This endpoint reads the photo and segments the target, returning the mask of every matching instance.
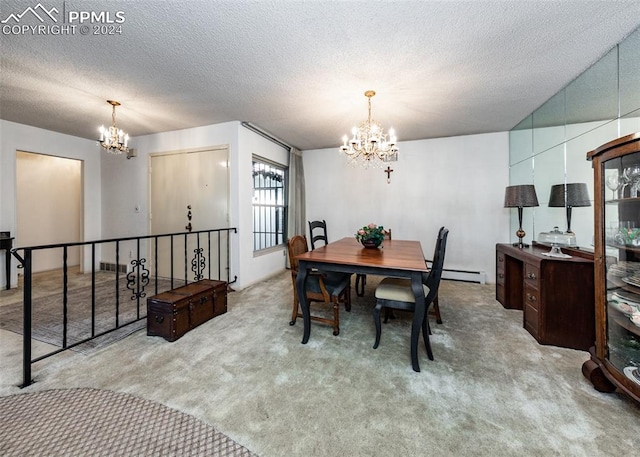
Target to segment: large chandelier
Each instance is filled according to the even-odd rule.
[[[109,152],[113,154],[129,153],[128,145],[129,135],[123,132],[123,130],[117,128],[116,123],[116,107],[121,105],[118,101],[110,100],[106,100],[112,107],[112,125],[107,129],[103,126],[99,127],[100,135],[99,144]]]
[[[399,151],[396,145],[397,140],[393,129],[390,129],[388,135],[384,133],[384,131],[380,123],[372,119],[371,114],[371,99],[376,93],[372,90],[368,90],[364,94],[368,99],[368,118],[352,129],[352,137],[349,141],[347,134],[343,138],[343,144],[339,150],[347,156],[349,163],[354,164],[358,163],[365,167],[382,167],[383,163],[397,160]]]

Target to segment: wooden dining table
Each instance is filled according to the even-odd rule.
[[[418,351],[418,342],[425,312],[425,298],[422,283],[423,274],[428,271],[420,242],[407,240],[385,240],[382,246],[378,248],[364,248],[355,238],[347,237],[299,255],[299,270],[296,280],[296,288],[302,310],[304,326],[302,344],[306,344],[309,340],[311,327],[310,311],[305,289],[307,275],[313,269],[338,272],[409,278],[414,292],[416,303],[411,332],[411,360],[414,371],[419,372]]]

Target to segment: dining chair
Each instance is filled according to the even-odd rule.
[[[362,297],[364,294],[364,290],[366,283],[366,274],[357,274],[356,279],[355,288],[357,296]],[[387,229],[386,234],[384,238],[386,240],[392,240],[391,229]]]
[[[324,245],[328,244],[327,227],[326,220],[320,221],[308,221],[311,240],[311,249],[314,250],[318,241],[322,241]],[[321,270],[326,279],[327,279],[331,282],[341,282],[348,277],[350,283],[351,273],[341,273]],[[345,304],[346,311],[351,311],[351,295],[349,290],[347,301]]]
[[[437,325],[443,323],[440,311],[439,304],[438,296],[436,293],[435,299],[434,297],[432,308],[429,312],[429,314],[433,314],[435,316]],[[384,317],[384,323],[387,323],[389,319],[396,319],[392,309],[388,308],[385,308]],[[433,264],[433,260],[424,259],[428,269],[432,268],[429,263]],[[430,334],[431,334],[430,327],[429,329]],[[439,229],[442,230],[443,228]],[[357,289],[357,283],[356,286]]]
[[[436,323],[438,324],[442,324],[443,323],[440,311],[439,304],[438,296],[437,293],[433,301],[432,310],[431,310],[436,319]],[[428,263],[433,263],[433,261],[428,261],[426,258],[425,261],[427,264],[428,269],[429,267]],[[385,324],[387,321],[387,314],[385,311]]]
[[[325,246],[328,243],[326,220],[321,221],[308,221],[309,227],[309,232],[311,244],[311,249],[314,250],[318,241],[323,241]]]
[[[333,308],[333,319],[317,316],[311,316],[311,320],[332,325],[333,327],[333,335],[339,335],[339,304],[344,302],[345,306],[350,302],[350,275],[343,275],[339,276],[327,275],[317,271],[312,271],[308,273],[306,281],[306,295],[309,303],[316,302],[331,304]],[[295,325],[297,317],[303,317],[299,310],[300,305],[296,285],[296,280],[299,268],[299,262],[295,256],[308,252],[308,248],[306,236],[302,235],[297,235],[288,240],[288,253],[291,270],[293,289],[293,304],[292,315],[290,325]]]
[[[415,299],[410,280],[405,278],[384,278],[375,290],[376,304],[373,312],[376,331],[376,338],[373,348],[375,349],[379,346],[381,332],[380,313],[382,308],[389,308],[415,312]],[[439,231],[434,254],[432,267],[429,273],[423,274],[423,286],[425,298],[425,313],[422,322],[422,330],[425,346],[429,359],[433,361],[433,355],[429,339],[429,331],[428,314],[429,308],[438,294],[438,290],[442,274],[448,233],[448,229],[442,227]]]

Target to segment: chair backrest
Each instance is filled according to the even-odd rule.
[[[441,277],[442,275],[446,248],[446,244],[449,231],[445,227],[441,227],[439,231],[434,253],[432,267],[424,283],[429,288],[429,292],[426,298],[426,303],[431,303],[437,295]]]
[[[289,262],[291,269],[292,275],[296,275],[298,271],[298,266],[299,262],[295,257],[306,252],[308,252],[308,248],[306,236],[302,235],[296,235],[288,240],[288,252]]]
[[[316,242],[323,241],[324,245],[328,244],[327,229],[325,220],[320,221],[309,221],[309,231],[311,242],[311,248],[312,250],[316,248]],[[314,229],[317,232],[314,236]]]

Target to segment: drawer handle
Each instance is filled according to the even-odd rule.
[[[534,295],[528,293],[527,295],[527,299],[530,301],[531,301],[535,302],[537,299],[538,298]]]
[[[200,304],[203,304],[207,302],[208,301],[208,297],[206,296],[204,296],[200,298]]]
[[[160,315],[157,315],[156,314],[155,319],[157,323],[162,323],[164,320],[164,316]]]
[[[498,260],[500,262],[504,262],[504,258],[503,257],[499,257]]]
[[[501,273],[499,274],[498,275],[499,278],[504,278],[505,275]]]
[[[534,273],[528,273],[527,278],[530,279],[534,280],[537,279],[536,274]]]

